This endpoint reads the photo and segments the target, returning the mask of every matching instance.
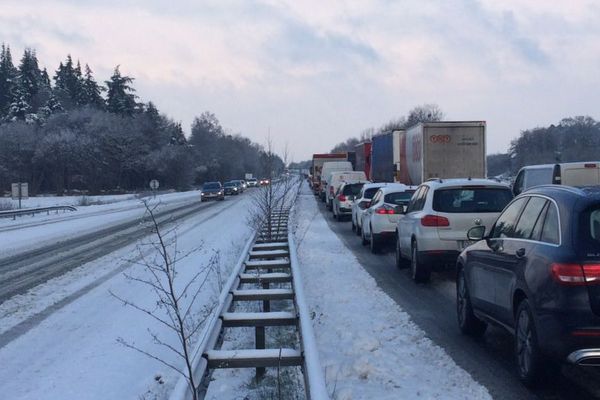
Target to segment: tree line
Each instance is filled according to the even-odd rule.
[[[121,74],[119,66],[115,67],[112,76],[102,84],[95,79],[93,71],[87,63],[83,66],[69,55],[61,62],[51,78],[46,68],[41,68],[34,49],[25,49],[19,63],[15,66],[9,46],[3,44],[0,49],[0,191],[9,190],[11,182],[29,182],[31,193],[50,192],[62,194],[78,190],[92,194],[146,189],[149,180],[158,178],[164,188],[185,189],[208,180],[240,179],[247,172],[257,175],[268,175],[267,165],[282,170],[284,161],[270,151],[242,136],[229,134],[221,125],[214,114],[206,111],[194,119],[189,139],[184,135],[181,125],[159,111],[152,102],[140,102],[133,86],[134,78]]]

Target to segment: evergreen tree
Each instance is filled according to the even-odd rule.
[[[72,58],[69,54],[64,64],[61,62],[54,78],[56,85],[56,94],[63,105],[64,106],[69,109],[74,108],[79,105],[82,98],[83,87],[80,67],[74,67],[73,64]]]
[[[18,68],[18,84],[21,94],[29,105],[31,113],[35,113],[47,100],[49,96],[49,86],[46,85],[45,78],[42,71],[40,70],[35,50],[29,49],[25,49],[24,53]]]
[[[107,100],[106,102],[108,111],[116,114],[130,116],[136,112],[138,106],[135,100],[136,96],[132,93],[136,91],[129,85],[133,82],[133,78],[126,76],[122,76],[119,70],[119,66],[117,66],[109,81],[105,82],[107,86]]]
[[[105,106],[104,100],[101,95],[103,88],[99,85],[98,85],[93,76],[93,73],[90,67],[86,63],[85,68],[85,74],[83,78],[83,102],[82,104],[91,106],[102,110]]]
[[[28,118],[27,117],[31,112],[31,107],[27,101],[26,94],[19,87],[15,96],[15,100],[11,104],[9,110],[8,116],[7,118],[11,121],[15,121],[19,120],[24,121]]]
[[[18,71],[13,65],[10,47],[2,44],[0,51],[0,120],[8,114],[11,105],[15,99],[15,95]]]

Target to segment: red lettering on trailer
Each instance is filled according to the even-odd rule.
[[[449,135],[432,135],[429,140],[433,143],[449,143],[451,140],[451,136]]]

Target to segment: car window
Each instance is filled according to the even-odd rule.
[[[558,212],[554,204],[550,204],[545,218],[544,225],[542,230],[541,241],[554,244],[559,244],[560,240],[559,229],[559,225]]]
[[[372,199],[375,194],[379,189],[380,188],[376,187],[374,188],[369,188],[364,191],[363,196],[366,199]]]
[[[410,201],[411,198],[414,191],[410,190],[406,190],[408,191],[390,193],[386,194],[384,198],[384,202],[389,204],[400,205],[407,205]]]
[[[529,239],[540,216],[547,202],[544,198],[538,197],[531,197],[524,209],[515,228],[513,237],[518,238]]]
[[[357,196],[360,192],[364,184],[360,183],[356,184],[347,184],[343,186],[343,191],[342,193],[347,196]]]
[[[382,191],[378,190],[371,200],[371,204],[373,205],[379,202],[379,201],[381,197],[381,192]]]
[[[207,183],[203,185],[203,189],[217,189],[221,187],[222,186],[218,183],[214,183],[214,182],[212,183]]]
[[[544,223],[545,218],[548,208],[549,202],[547,201],[538,219],[530,236],[530,239],[538,241],[541,240],[541,235]]]
[[[449,213],[475,213],[498,212],[502,211],[512,198],[512,194],[509,188],[495,188],[483,187],[479,188],[469,187],[464,187],[460,188],[443,188],[434,191],[433,202],[432,206],[434,211]]]
[[[423,209],[426,201],[427,195],[429,191],[429,187],[425,186],[424,186],[422,191],[420,195],[417,203],[415,206],[415,211],[419,211]]]
[[[425,200],[426,193],[428,188],[426,187],[428,186],[420,186],[422,187],[418,188],[411,198],[407,211],[407,213],[412,212],[419,211],[423,208]]]
[[[416,191],[412,196],[410,200],[409,204],[406,211],[407,213],[412,212],[415,208],[417,201],[423,189],[423,187],[419,187]]]
[[[576,240],[574,242],[583,257],[588,258],[592,258],[596,260],[600,257],[600,204],[595,204],[580,214]]]
[[[524,197],[516,200],[506,208],[497,220],[494,226],[491,236],[493,238],[498,238],[513,237],[515,226],[521,210],[523,206],[528,199]]]
[[[513,186],[513,191],[515,195],[519,194],[523,191],[524,181],[525,170],[521,170],[517,176]]]
[[[526,189],[536,186],[548,184],[552,183],[553,167],[548,167],[546,168],[533,168],[526,171]]]

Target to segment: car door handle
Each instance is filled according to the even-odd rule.
[[[516,253],[515,252],[517,258],[523,258],[525,255],[525,249],[523,248],[521,248],[517,250]]]

